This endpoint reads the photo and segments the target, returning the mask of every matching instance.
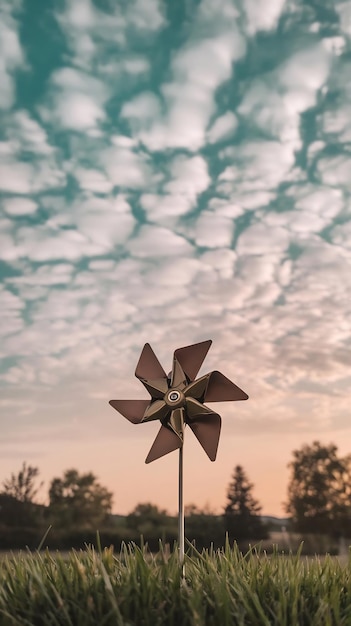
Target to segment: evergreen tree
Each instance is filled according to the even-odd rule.
[[[260,517],[261,507],[259,503],[252,495],[253,484],[250,483],[242,466],[237,465],[234,470],[232,478],[228,488],[227,497],[227,503],[224,514],[224,525],[230,541],[253,540],[262,539],[267,537],[267,530]]]

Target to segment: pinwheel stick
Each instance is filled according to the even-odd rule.
[[[184,547],[185,541],[184,518],[184,511],[183,488],[183,446],[179,450],[179,475],[178,508],[178,531],[179,553],[179,560],[181,567],[183,567],[184,561]]]

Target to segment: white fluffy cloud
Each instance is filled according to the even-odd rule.
[[[345,0],[337,3],[335,8],[339,15],[340,19],[340,24],[342,31],[345,35],[350,36],[351,34],[351,9],[350,4],[348,0]]]
[[[124,188],[130,188],[134,189],[143,188],[151,178],[151,170],[149,165],[147,156],[138,152],[128,145],[128,142],[120,142],[117,137],[115,142],[112,140],[113,145],[101,152],[98,157],[102,166],[106,171],[110,181],[116,186]]]
[[[246,33],[250,38],[250,68],[254,67],[262,43],[256,32],[274,30],[284,10],[283,2],[242,2],[201,0],[193,11],[190,4],[178,48],[171,42],[162,63],[149,45],[166,24],[163,4],[152,0],[127,3],[122,13],[118,4],[103,12],[93,1],[67,2],[57,17],[67,44],[64,64],[47,79],[45,96],[27,111],[21,102],[8,116],[0,149],[3,160],[0,183],[5,194],[1,207],[0,256],[7,274],[0,294],[2,339],[0,353],[17,362],[4,373],[6,385],[23,385],[28,391],[65,389],[66,415],[73,414],[78,400],[68,393],[73,380],[81,397],[101,396],[117,376],[122,388],[133,391],[125,365],[136,362],[141,343],[149,340],[167,358],[173,347],[214,337],[213,367],[220,361],[228,376],[245,380],[268,428],[290,429],[289,420],[299,420],[301,429],[328,425],[331,407],[322,397],[325,386],[332,383],[339,413],[345,415],[350,318],[350,239],[349,216],[350,158],[336,142],[347,142],[350,132],[347,114],[350,68],[343,54],[348,26],[346,4],[337,4],[341,19],[341,36],[318,42],[318,31],[305,29],[297,51],[295,37],[285,39],[284,56],[266,49],[268,73],[236,73],[236,61],[245,63]],[[15,20],[5,24],[14,34],[7,41],[3,105],[10,108],[14,101],[14,72],[24,61]],[[308,109],[313,117],[318,102],[315,122],[306,134],[302,116]],[[249,411],[242,429],[249,429],[255,418]],[[340,94],[339,100],[323,99],[328,90]],[[334,152],[327,150],[331,140]]]
[[[322,43],[317,43],[293,54],[279,66],[267,75],[261,75],[248,83],[248,88],[238,109],[241,115],[249,116],[253,124],[266,133],[269,132],[273,138],[277,138],[286,144],[290,143],[292,150],[299,148],[301,144],[300,129],[300,114],[315,104],[318,92],[327,80],[331,61],[331,55]]]
[[[51,97],[52,101],[52,106],[42,110],[44,118],[58,122],[63,128],[67,129],[80,131],[94,129],[105,117],[105,111],[103,106],[108,98],[109,94],[109,90],[106,84],[95,77],[91,75],[73,68],[66,67],[56,71],[51,77],[52,91]]]
[[[0,108],[5,110],[10,108],[13,104],[15,99],[15,85],[13,73],[16,69],[24,64],[24,57],[18,34],[18,24],[11,14],[11,5],[5,1],[1,8],[0,35],[0,81],[1,85],[0,96]]]
[[[265,222],[258,222],[246,229],[239,237],[237,245],[237,250],[239,254],[264,254],[268,253],[283,254],[286,252],[289,244],[289,234],[286,229],[279,227],[274,228]]]
[[[268,3],[264,0],[243,0],[242,3],[243,8],[246,14],[247,22],[247,31],[250,36],[254,35],[257,31],[273,30],[277,25],[280,16],[285,5],[285,0],[272,0]]]
[[[22,197],[12,197],[4,200],[3,205],[5,212],[9,215],[15,216],[28,215],[34,214],[38,207],[37,203],[32,200],[28,198]]]
[[[2,287],[0,287],[0,307],[2,319],[0,334],[2,337],[6,337],[11,334],[19,331],[25,326],[22,318],[22,311],[24,307],[23,301],[9,290]],[[0,358],[3,358],[7,356],[6,350],[0,349]]]
[[[55,151],[53,146],[49,144],[47,133],[43,126],[39,124],[38,120],[34,119],[26,110],[21,109],[15,112],[9,122],[7,130],[16,147],[17,153],[21,150],[39,157],[49,158]]]
[[[229,0],[218,3],[212,8],[207,0],[203,0],[198,7],[193,26],[192,32],[186,45],[175,53],[171,63],[172,81],[162,84],[161,91],[168,111],[161,117],[158,110],[153,111],[148,120],[149,128],[140,131],[137,136],[152,152],[169,148],[185,148],[192,151],[199,149],[205,142],[207,127],[215,107],[215,92],[220,85],[231,77],[233,62],[245,53],[245,43],[237,24],[238,14]],[[228,124],[228,120],[221,122],[214,134],[222,131],[221,126]],[[126,109],[133,106],[134,101],[125,105]],[[153,116],[153,124],[149,124]]]
[[[189,213],[196,207],[200,194],[206,190],[211,181],[208,171],[207,161],[200,155],[192,157],[178,156],[172,159],[167,169],[167,175],[163,184],[161,193],[146,193],[141,196],[140,201],[141,205],[146,212],[148,220],[154,222],[167,226],[169,220]]]
[[[238,121],[236,116],[233,112],[229,111],[228,112],[216,118],[216,119],[210,128],[208,132],[208,141],[211,143],[215,143],[219,141],[227,138],[231,136],[236,130],[238,125]]]
[[[267,191],[271,189],[275,189],[277,185],[289,176],[295,162],[295,158],[293,146],[289,143],[283,143],[272,141],[263,141],[249,142],[240,145],[230,153],[237,163],[235,166],[227,166],[219,177],[218,190],[228,194],[233,190],[241,197],[245,194],[260,191]]]
[[[65,175],[57,158],[57,150],[50,145],[46,131],[27,111],[20,109],[8,118],[4,131],[6,139],[1,145],[0,182],[0,189],[4,192],[10,194],[21,194],[26,195],[40,192],[44,190],[62,188],[65,182]],[[11,210],[16,211],[15,204],[17,202],[18,211],[20,199],[9,199],[9,206],[13,206]],[[33,200],[27,199],[26,209],[22,209],[26,214],[30,212],[29,206],[33,207]],[[22,207],[26,204],[23,198]]]
[[[75,63],[84,69],[91,68],[94,63],[99,67],[99,57],[105,45],[109,49],[112,44],[117,54],[118,49],[126,46],[130,32],[136,31],[139,37],[145,34],[149,35],[158,31],[166,24],[163,12],[163,6],[160,0],[132,0],[122,7],[118,4],[110,5],[109,11],[100,10],[91,0],[76,0],[72,2],[66,0],[63,10],[55,14],[74,56]],[[134,72],[135,68],[131,67],[129,71]],[[125,69],[128,69],[125,63]]]
[[[170,172],[171,178],[164,187],[166,192],[182,194],[186,196],[193,202],[199,194],[206,190],[211,181],[208,172],[207,164],[203,157],[199,156],[189,158],[183,157],[179,157],[174,160],[171,165]]]
[[[160,101],[154,93],[150,92],[143,92],[123,105],[120,113],[121,117],[129,120],[132,129],[136,134],[141,130],[148,130],[150,127],[154,119],[160,115],[161,111]]]
[[[124,245],[132,233],[136,223],[134,218],[131,213],[130,207],[124,198],[117,198],[113,200],[106,200],[93,197],[76,205],[74,213],[74,221],[80,234],[81,232],[86,238],[107,252],[119,245]]]
[[[230,247],[233,234],[233,222],[225,217],[217,216],[216,214],[208,212],[203,212],[196,222],[195,236],[196,244],[201,247],[216,248],[222,247],[225,248]]]
[[[104,173],[98,170],[79,167],[74,171],[74,175],[80,186],[83,190],[98,193],[109,193],[113,188],[113,183],[107,177]]]
[[[318,174],[323,184],[342,188],[348,191],[351,189],[351,181],[350,177],[351,159],[346,155],[340,155],[338,156],[321,158],[318,162],[317,168]]]
[[[146,225],[142,227],[135,238],[129,242],[128,247],[132,254],[137,257],[146,258],[176,256],[191,254],[192,250],[191,245],[182,237],[165,228],[159,227],[154,227]]]
[[[206,128],[214,109],[214,94],[219,85],[230,77],[232,69],[232,61],[243,53],[244,45],[239,34],[236,38],[231,34],[226,33],[201,41],[192,43],[185,49],[176,55],[173,64],[174,81],[163,86],[162,91],[167,104],[168,112],[164,120],[156,120],[149,131],[140,133],[140,139],[150,150],[160,150],[170,148],[183,147],[193,151],[201,147],[205,143]]]
[[[30,194],[50,188],[61,188],[65,180],[65,174],[49,161],[42,160],[35,163],[30,163],[8,159],[8,161],[0,165],[0,188],[2,191],[14,194]]]
[[[8,163],[0,164],[0,188],[5,192],[29,194],[33,191],[34,168],[31,164],[22,162]]]

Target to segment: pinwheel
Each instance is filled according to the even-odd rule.
[[[167,375],[149,344],[145,344],[134,374],[143,384],[151,396],[151,400],[110,400],[109,404],[131,422],[135,424],[159,420],[162,424],[146,459],[147,464],[179,448],[179,516],[180,546],[184,545],[184,523],[182,485],[182,454],[185,425],[189,426],[210,459],[214,461],[216,457],[221,427],[221,418],[219,414],[211,410],[205,403],[225,401],[236,401],[248,399],[248,395],[219,371],[213,371],[197,379],[196,378],[212,342],[210,340],[176,349],[173,356],[173,364],[171,373]]]

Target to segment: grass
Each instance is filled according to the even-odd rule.
[[[253,548],[243,556],[236,547],[226,546],[224,551],[205,551],[200,554],[190,546],[185,565],[185,578],[182,579],[176,552],[168,554],[160,544],[160,552],[155,555],[134,546],[124,546],[119,554],[115,555],[112,549],[96,550],[90,547],[80,552],[72,551],[64,556],[47,552],[23,553],[5,557],[0,563],[0,626],[180,626],[247,626],[273,625],[280,626],[351,626],[351,558],[345,565],[332,557],[306,559],[298,554],[284,556],[276,552],[269,556]]]

